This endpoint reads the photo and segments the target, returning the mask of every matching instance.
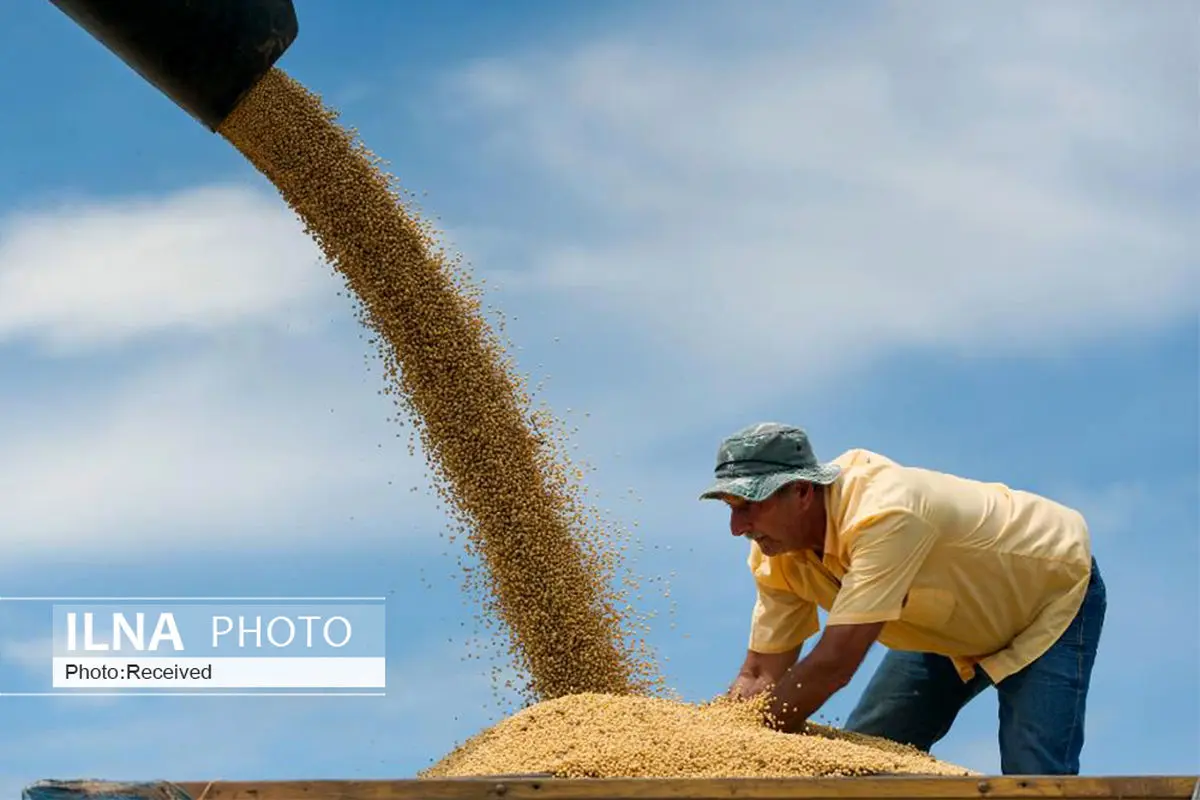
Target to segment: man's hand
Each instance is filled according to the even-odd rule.
[[[774,684],[769,711],[772,726],[784,732],[795,732],[803,729],[807,721],[835,693],[849,683],[882,629],[883,623],[827,626],[817,644],[809,655],[789,669]]]
[[[746,659],[738,675],[728,693],[729,697],[735,699],[748,699],[768,690],[796,663],[800,650],[799,646],[787,652],[775,654],[768,654],[748,651]]]
[[[752,698],[771,689],[774,684],[773,680],[766,676],[753,677],[753,676],[738,675],[730,689],[727,696],[735,700],[744,700]]]

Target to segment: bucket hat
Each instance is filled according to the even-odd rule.
[[[739,430],[722,441],[717,452],[714,483],[700,495],[700,499],[716,499],[729,495],[756,502],[766,499],[787,484],[802,481],[825,485],[833,483],[842,471],[838,465],[818,462],[807,434],[802,428],[775,423],[759,423]]]

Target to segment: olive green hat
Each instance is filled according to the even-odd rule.
[[[839,466],[829,463],[822,464],[817,460],[806,432],[801,428],[775,423],[759,423],[742,429],[728,437],[721,444],[717,453],[714,484],[700,495],[700,499],[718,499],[728,494],[750,501],[764,500],[789,483],[802,481],[823,485],[832,484],[842,470]]]

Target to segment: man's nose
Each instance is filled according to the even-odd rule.
[[[732,536],[737,537],[745,535],[749,528],[745,513],[740,510],[732,510],[730,520],[730,531]]]

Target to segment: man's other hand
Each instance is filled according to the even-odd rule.
[[[728,693],[731,699],[748,699],[770,689],[797,661],[800,650],[798,646],[792,650],[782,653],[770,654],[748,651],[745,661]]]

